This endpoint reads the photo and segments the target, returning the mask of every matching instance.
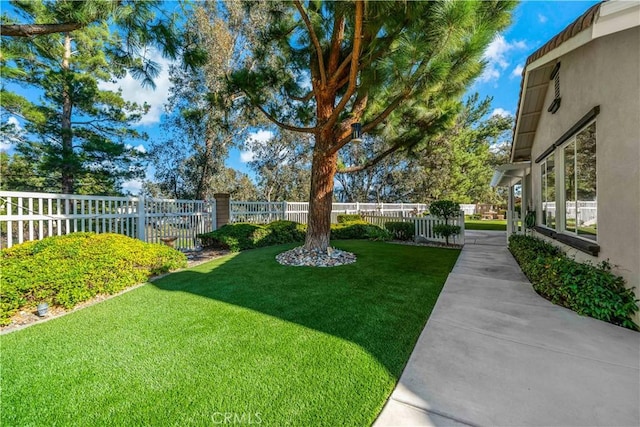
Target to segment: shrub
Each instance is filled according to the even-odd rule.
[[[370,238],[378,240],[383,239],[380,237],[384,235],[384,239],[388,238],[388,234],[385,234],[382,228],[362,220],[336,224],[331,224],[331,239],[334,240],[359,239],[368,239]]]
[[[262,225],[246,223],[237,223],[225,225],[219,229],[209,233],[199,234],[197,237],[201,239],[203,246],[230,250],[235,252],[243,250],[278,244],[290,243],[304,240],[306,228],[306,226],[295,222],[282,220],[273,222],[267,225]]]
[[[266,245],[272,245],[289,243],[302,241],[305,239],[306,229],[306,225],[286,220],[279,220],[271,223],[266,226],[270,232],[266,239]]]
[[[265,226],[256,224],[246,223],[234,223],[232,224],[227,224],[212,232],[197,235],[201,240],[203,246],[221,249],[227,249],[236,252],[261,246],[260,243],[270,232]]]
[[[632,317],[638,308],[634,293],[624,286],[624,279],[611,273],[611,267],[606,261],[595,266],[589,263],[580,263],[568,257],[556,247],[542,240],[528,236],[512,235],[509,241],[509,248],[525,274],[532,283],[535,290],[542,296],[554,303],[570,309],[580,314],[602,320],[634,330],[639,330],[638,325],[633,322]]]
[[[409,240],[413,239],[415,232],[415,227],[413,222],[403,222],[391,221],[384,224],[386,229],[392,234],[395,239],[402,240]]]
[[[446,223],[449,219],[458,215],[460,208],[459,204],[452,201],[444,200],[432,202],[429,208],[431,214],[444,219]]]
[[[0,294],[0,324],[7,324],[11,316],[21,309],[31,309],[41,302],[46,302],[53,306],[72,307],[99,294],[113,294],[133,285],[143,282],[151,276],[186,266],[186,256],[180,252],[163,245],[147,243],[118,234],[82,233],[49,237],[39,241],[27,242],[1,251],[2,287]]]
[[[362,221],[363,219],[362,215],[358,214],[339,214],[338,213],[337,218],[338,223],[344,223],[356,221]]]
[[[433,233],[439,236],[445,237],[445,241],[448,246],[449,243],[449,237],[454,236],[460,233],[462,227],[448,224],[437,224],[433,226]]]

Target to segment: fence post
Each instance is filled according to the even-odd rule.
[[[287,220],[288,218],[288,214],[287,209],[288,211],[288,205],[287,201],[283,201],[282,204],[282,213],[283,211],[282,218],[283,220]]]
[[[142,241],[146,241],[146,236],[145,215],[146,217],[145,208],[145,203],[144,196],[140,195],[137,200],[138,205],[137,214],[138,212],[137,221],[137,238]]]
[[[460,224],[461,231],[460,232],[460,244],[463,245],[465,244],[465,216],[464,211],[460,211],[458,220]]]
[[[216,203],[216,227],[219,228],[225,225],[230,222],[230,193],[215,193],[214,196]]]

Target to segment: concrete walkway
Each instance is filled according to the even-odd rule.
[[[378,427],[411,425],[448,426],[640,426],[640,334],[608,323],[580,316],[569,310],[552,304],[536,294],[507,249],[505,232],[467,232],[466,244],[417,343],[397,386],[374,425]]]

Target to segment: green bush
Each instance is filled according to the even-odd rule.
[[[209,233],[200,234],[196,237],[200,238],[203,246],[230,250],[235,252],[243,250],[278,244],[296,242],[304,240],[306,230],[306,226],[295,222],[282,220],[273,222],[267,225],[262,225],[246,223],[237,223],[225,225],[219,229]]]
[[[227,224],[212,232],[197,235],[201,240],[203,246],[221,249],[227,249],[235,252],[262,246],[260,243],[270,232],[264,225],[253,224],[249,223],[234,223],[232,224]]]
[[[362,239],[387,240],[388,234],[382,228],[362,220],[343,223],[335,224],[331,224],[331,240]]]
[[[344,223],[356,221],[362,221],[363,219],[362,215],[358,214],[339,214],[338,213],[337,218],[338,223]]]
[[[402,240],[410,240],[414,238],[415,232],[415,227],[413,222],[405,222],[391,221],[384,224],[386,229],[392,234],[395,239]]]
[[[624,279],[611,273],[611,267],[606,261],[594,266],[589,263],[580,263],[568,257],[556,247],[542,240],[528,236],[512,235],[509,240],[509,248],[523,271],[539,294],[554,303],[568,308],[580,314],[602,320],[634,330],[639,330],[638,325],[633,322],[632,317],[638,310],[637,301],[632,290],[624,287]]]
[[[21,309],[31,309],[41,302],[46,302],[53,306],[72,307],[99,294],[114,294],[130,286],[146,281],[151,276],[186,266],[186,256],[180,252],[163,245],[147,243],[121,235],[115,234],[73,233],[68,235],[48,237],[40,241],[27,242],[1,251],[2,287],[0,291],[0,324],[7,324],[11,316]]]
[[[271,245],[282,244],[302,241],[305,239],[306,229],[306,225],[286,220],[279,220],[271,223],[266,226],[270,232],[266,238],[266,244]]]
[[[448,246],[449,243],[449,237],[454,236],[459,234],[462,228],[459,226],[447,224],[437,224],[433,226],[433,231],[435,235],[445,237],[445,241]]]
[[[444,200],[439,201],[435,201],[429,206],[429,210],[431,214],[440,218],[445,219],[446,223],[451,218],[457,216],[460,210],[459,204],[452,201]]]

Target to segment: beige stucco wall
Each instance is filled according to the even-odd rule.
[[[553,99],[553,81],[549,86],[546,96],[545,105],[536,133],[532,149],[532,177],[534,206],[540,211],[540,166],[533,161],[590,110],[599,104],[600,112],[596,120],[598,240],[601,250],[597,258],[549,239],[580,260],[590,260],[596,262],[608,259],[614,266],[614,271],[625,278],[629,287],[635,287],[636,296],[640,297],[640,210],[640,29],[637,27],[595,40],[561,57],[560,82],[561,106],[556,114],[547,113],[546,109]]]

